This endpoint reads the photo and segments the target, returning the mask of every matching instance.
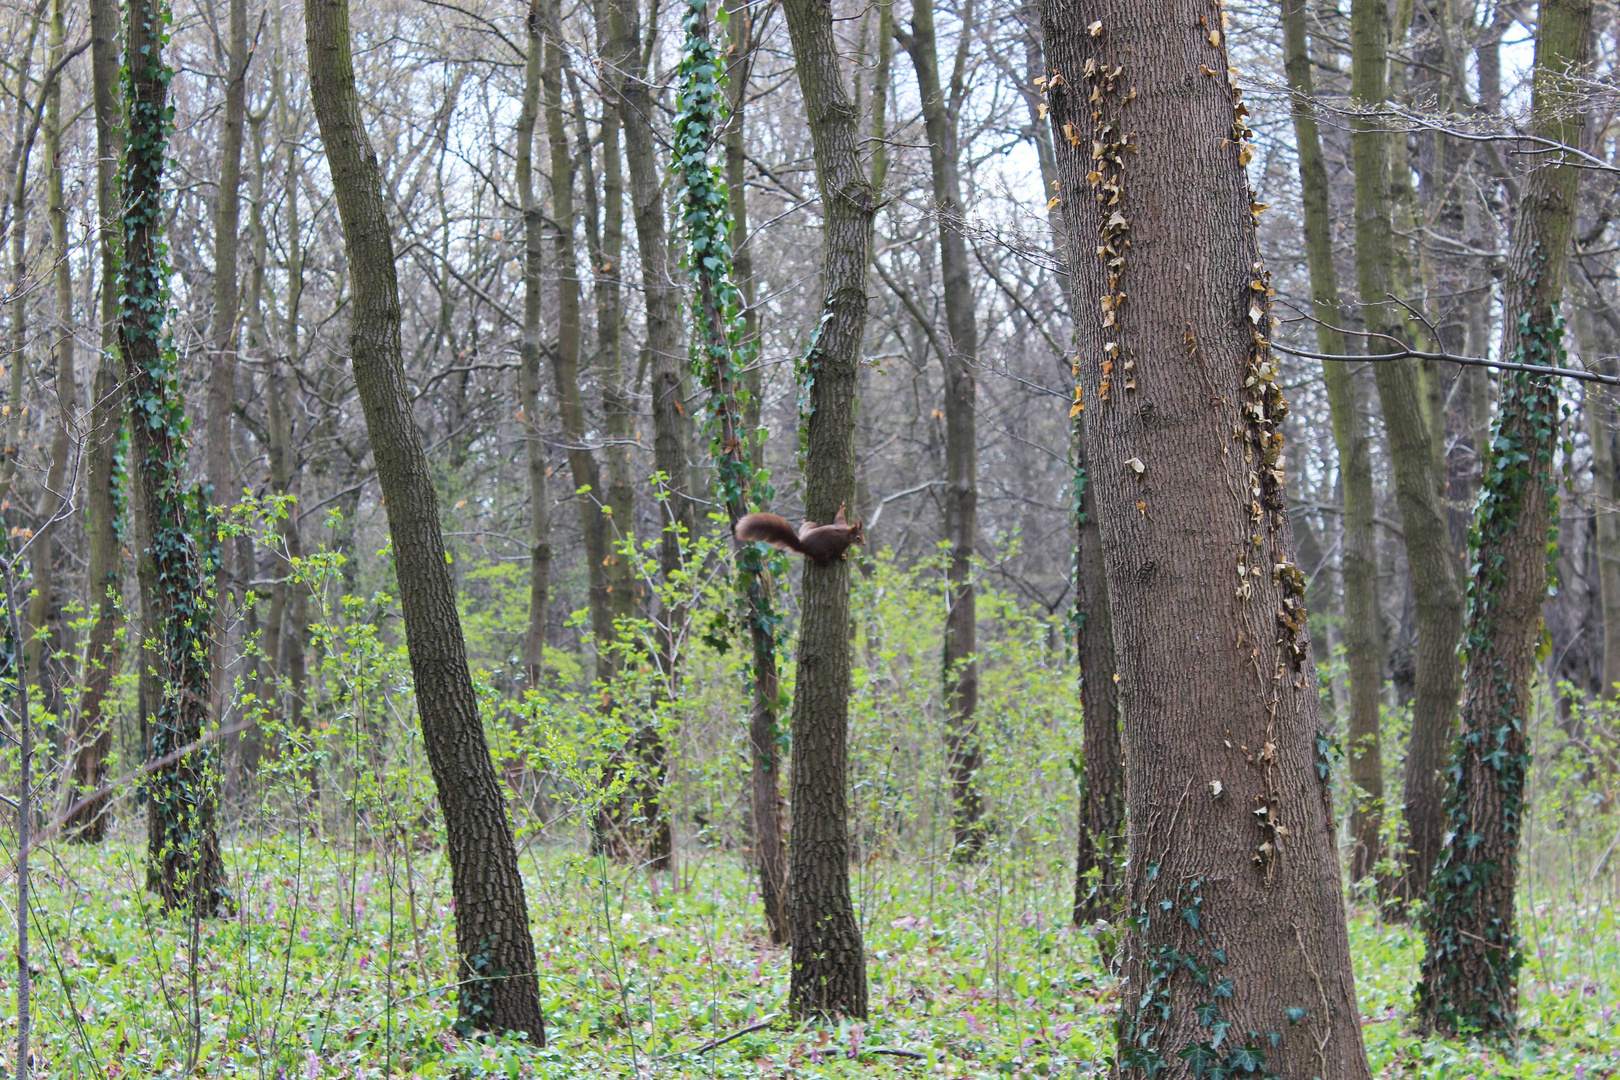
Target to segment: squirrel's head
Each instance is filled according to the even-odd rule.
[[[864,545],[865,541],[862,521],[857,520],[850,527],[850,542],[853,544],[859,544]]]

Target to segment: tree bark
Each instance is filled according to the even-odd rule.
[[[1269,343],[1272,317],[1255,231],[1259,210],[1242,168],[1252,152],[1217,7],[1195,0],[1043,0],[1042,11],[1050,76],[1046,84],[1075,290],[1080,382],[1121,683],[1129,826],[1128,899],[1122,957],[1130,988],[1119,1022],[1119,1064],[1125,1077],[1193,1077],[1219,1069],[1339,1080],[1368,1078],[1344,919],[1314,666],[1304,619],[1304,588],[1283,499],[1279,426],[1286,412]]]
[[[117,193],[116,162],[122,159],[117,88],[119,61],[117,49],[118,10],[116,0],[90,0],[92,75],[97,157],[98,246],[100,261],[100,353],[94,382],[86,456],[87,606],[94,619],[89,629],[82,694],[74,736],[72,783],[64,797],[77,802],[78,794],[98,789],[103,781],[112,744],[111,726],[103,711],[119,661],[118,636],[122,570],[121,501],[116,465],[117,444],[123,419],[123,390],[112,351],[117,339],[119,268],[114,223],[122,216]],[[65,821],[66,835],[77,842],[100,842],[106,834],[105,798],[86,804]]]
[[[1462,676],[1455,652],[1462,632],[1463,597],[1450,541],[1444,498],[1445,471],[1437,451],[1423,373],[1412,359],[1379,361],[1373,365],[1389,441],[1404,546],[1413,590],[1416,627],[1416,690],[1404,778],[1405,872],[1394,899],[1402,902],[1423,896],[1440,847],[1444,823],[1442,775]],[[1355,176],[1357,276],[1366,329],[1401,339],[1405,324],[1390,296],[1396,287],[1391,272],[1395,254],[1390,204],[1388,137],[1380,119],[1359,115],[1352,118],[1351,150]],[[1364,108],[1376,108],[1386,100],[1385,68],[1388,62],[1388,13],[1381,0],[1354,0],[1352,9],[1353,95]],[[1389,339],[1368,338],[1369,354],[1396,351]]]
[[[943,689],[948,711],[947,746],[952,787],[954,856],[971,861],[983,846],[982,799],[976,779],[984,757],[977,730],[978,668],[976,656],[976,595],[972,568],[977,526],[976,372],[978,363],[978,332],[971,274],[964,234],[957,118],[965,95],[964,68],[972,30],[972,0],[963,9],[963,25],[948,96],[941,85],[932,0],[914,0],[911,30],[895,32],[910,57],[916,73],[929,152],[946,315],[948,355],[942,356],[946,440],[945,531],[950,550],[948,573],[950,596],[943,646]]]
[[[519,380],[520,406],[530,498],[530,605],[522,652],[526,687],[539,689],[543,684],[544,650],[547,626],[552,554],[546,448],[542,435],[540,412],[542,271],[544,247],[544,216],[535,194],[533,178],[533,147],[540,110],[543,55],[545,51],[545,15],[540,0],[531,0],[526,22],[527,38],[524,92],[516,134],[515,172],[524,228],[524,301]]]
[[[1366,879],[1380,858],[1384,794],[1379,728],[1383,667],[1383,634],[1377,593],[1378,573],[1374,530],[1376,513],[1364,385],[1346,363],[1328,361],[1323,370],[1342,489],[1343,529],[1341,556],[1344,628],[1350,697],[1346,736],[1352,785],[1351,830],[1351,881]],[[1292,97],[1292,115],[1299,161],[1305,237],[1319,352],[1339,356],[1347,355],[1345,337],[1335,328],[1345,323],[1334,262],[1328,176],[1315,113],[1313,80],[1307,35],[1305,0],[1281,0],[1286,70]]]
[[[792,725],[790,908],[792,959],[790,1004],[795,1016],[867,1016],[867,991],[862,935],[851,901],[848,870],[847,737],[850,686],[849,563],[840,559],[821,565],[805,560]],[[843,78],[829,0],[784,0],[784,10],[812,140],[823,222],[822,314],[800,368],[808,393],[804,465],[806,515],[815,521],[829,522],[854,493],[854,441],[860,349],[867,315],[866,283],[877,197],[861,164],[859,116]]]
[[[1432,881],[1422,973],[1414,996],[1423,1025],[1452,1036],[1478,1031],[1512,1033],[1517,1025],[1518,970],[1523,961],[1515,925],[1515,891],[1530,759],[1527,728],[1549,557],[1558,480],[1555,460],[1560,429],[1557,378],[1506,372],[1476,524],[1462,721],[1448,770],[1455,786],[1447,796],[1446,842]],[[1557,313],[1564,291],[1581,168],[1550,160],[1532,171],[1523,184],[1504,285],[1502,355],[1525,363],[1561,366],[1563,324]],[[1571,98],[1590,57],[1593,0],[1544,0],[1539,6],[1531,122],[1534,134],[1566,145],[1581,146],[1583,115]]]
[[[151,571],[150,603],[142,606],[145,637],[159,640],[156,710],[151,713],[149,760],[156,761],[199,739],[209,719],[210,677],[208,646],[212,615],[206,580],[210,570],[205,548],[218,542],[197,491],[186,486],[185,413],[177,382],[177,356],[169,335],[170,300],[164,256],[162,188],[171,123],[167,113],[170,70],[161,56],[168,15],[162,0],[132,0],[125,32],[126,102],[129,134],[124,157],[123,253],[119,331],[131,412],[131,454]],[[232,906],[216,830],[218,789],[217,754],[211,746],[194,751],[154,772],[148,782],[148,885],[166,907],[209,917],[228,912]]]
[[[440,525],[436,491],[411,410],[411,396],[404,379],[395,257],[378,160],[366,133],[354,75],[347,0],[305,0],[305,10],[311,89],[340,216],[353,292],[350,340],[354,373],[385,503],[418,709],[447,836],[458,949],[458,1027],[520,1032],[542,1046],[545,1039],[528,913],[513,835],[479,716]]]

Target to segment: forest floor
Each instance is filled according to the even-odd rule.
[[[524,855],[551,1045],[542,1052],[511,1042],[456,1038],[448,879],[438,854],[284,839],[237,842],[227,853],[240,917],[196,925],[157,913],[140,887],[143,847],[121,842],[94,849],[62,847],[35,862],[35,1076],[54,1078],[225,1076],[284,1080],[405,1076],[976,1077],[1105,1075],[1117,994],[1091,938],[1068,925],[1069,886],[1058,872],[1000,858],[970,870],[903,860],[875,859],[855,873],[869,964],[871,1018],[867,1023],[795,1028],[783,1019],[788,975],[786,952],[769,945],[740,856],[703,851],[674,874],[646,875],[558,849],[532,848]],[[1524,1035],[1517,1048],[1495,1050],[1415,1037],[1406,1016],[1422,942],[1409,930],[1356,913],[1350,931],[1374,1074],[1385,1078],[1541,1077],[1584,1080],[1620,1075],[1620,930],[1612,906],[1568,887],[1562,897],[1531,902],[1525,924]],[[14,967],[3,970],[6,1076],[12,1073]]]

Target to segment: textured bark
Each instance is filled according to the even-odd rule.
[[[1383,669],[1383,635],[1377,595],[1377,567],[1374,522],[1376,512],[1364,386],[1347,364],[1328,360],[1322,364],[1342,488],[1343,534],[1341,553],[1344,627],[1350,699],[1346,736],[1353,787],[1351,814],[1351,879],[1358,882],[1368,876],[1381,856],[1380,838],[1384,797],[1379,724]],[[1343,335],[1333,328],[1344,324],[1333,252],[1328,176],[1315,114],[1313,81],[1307,36],[1305,0],[1281,0],[1286,70],[1291,92],[1293,124],[1298,151],[1305,237],[1319,352],[1342,356],[1347,352]]]
[[[645,318],[645,348],[650,358],[655,469],[664,477],[660,570],[667,582],[682,572],[683,546],[696,532],[695,506],[688,494],[689,471],[686,461],[686,415],[681,386],[686,357],[683,343],[680,290],[674,279],[671,238],[666,227],[661,154],[651,126],[656,107],[640,47],[641,29],[638,0],[606,0],[609,34],[606,68],[622,134],[640,262]],[[644,858],[652,869],[667,869],[672,851],[670,824],[661,804],[666,752],[659,730],[643,723],[633,732],[625,763],[634,758],[636,774],[630,790],[632,804],[614,810],[613,832],[621,840],[609,847],[619,858]],[[664,612],[659,661],[667,688],[676,685],[677,637],[686,614],[678,609]]]
[[[769,656],[769,670],[756,670],[750,714],[750,821],[767,931],[775,944],[787,943],[790,931],[787,908],[787,851],[781,791],[781,737],[775,632],[762,642],[763,628],[750,626],[750,635],[757,666]],[[743,343],[757,359],[759,320],[754,306],[755,288],[750,234],[748,230],[745,137],[746,108],[750,78],[759,42],[748,0],[726,0],[731,61],[728,70],[728,125],[724,136],[727,194],[731,215],[732,276],[743,299]],[[758,431],[761,420],[761,366],[756,362],[743,371],[744,399],[740,424],[745,432]],[[772,579],[761,576],[749,585],[749,609],[759,610],[761,596],[769,603]],[[754,439],[745,448],[756,471],[763,464],[763,439]]]
[[[541,276],[544,248],[544,216],[535,195],[533,177],[533,146],[540,109],[545,17],[540,0],[531,0],[527,18],[527,45],[524,92],[516,133],[515,172],[524,225],[524,301],[519,380],[520,407],[529,485],[530,509],[530,606],[522,653],[526,687],[535,688],[542,686],[552,555],[546,449],[542,434],[540,414],[541,339]]]
[[[209,719],[210,663],[205,650],[213,610],[206,593],[206,562],[198,545],[194,495],[183,487],[187,442],[179,421],[183,415],[168,338],[169,297],[165,280],[162,194],[167,140],[167,72],[162,59],[162,0],[136,0],[129,5],[125,34],[125,62],[129,136],[124,155],[123,253],[119,337],[131,411],[131,458],[137,502],[145,525],[142,559],[150,567],[150,588],[142,603],[143,636],[157,643],[155,685],[144,703],[151,711],[148,760],[163,759],[200,738]],[[148,886],[168,909],[183,909],[205,918],[227,913],[232,905],[218,841],[216,753],[203,747],[156,770],[148,780]]]
[[[790,884],[792,955],[790,1006],[796,1016],[837,1015],[866,1017],[867,993],[862,935],[851,901],[848,867],[847,737],[850,685],[849,562],[835,559],[824,566],[805,560],[792,729]],[[803,362],[804,378],[810,380],[805,463],[805,515],[826,523],[854,493],[854,442],[860,348],[867,318],[866,282],[877,199],[859,158],[860,121],[843,78],[829,0],[784,0],[784,9],[813,145],[823,224],[823,313]]]
[[[976,373],[978,362],[978,330],[966,241],[962,231],[963,214],[957,122],[965,94],[964,73],[967,47],[972,37],[972,5],[968,3],[948,95],[941,85],[932,0],[914,0],[910,32],[897,31],[897,38],[910,55],[917,78],[929,151],[947,328],[947,354],[943,356],[945,433],[945,531],[950,550],[948,573],[950,596],[943,646],[943,689],[948,711],[947,746],[951,776],[953,837],[955,857],[972,860],[982,846],[982,799],[976,779],[984,758],[977,730],[978,668],[976,656],[976,596],[972,567],[977,525]]]
[[[339,211],[353,292],[350,341],[354,373],[385,504],[423,738],[447,832],[458,955],[458,1024],[463,1028],[522,1032],[539,1045],[545,1039],[528,913],[512,830],[478,713],[442,535],[432,472],[424,456],[403,371],[398,286],[393,245],[378,160],[365,131],[353,69],[347,0],[305,0],[305,14],[311,88]]]
[[[1546,596],[1548,544],[1557,489],[1558,379],[1506,372],[1478,519],[1466,644],[1467,659],[1461,727],[1451,758],[1446,843],[1432,881],[1422,973],[1415,996],[1423,1025],[1453,1036],[1478,1030],[1512,1032],[1517,1026],[1518,970],[1522,962],[1516,930],[1515,892],[1530,760],[1527,730],[1543,600]],[[1504,286],[1502,355],[1527,363],[1560,365],[1562,325],[1557,313],[1565,285],[1581,167],[1549,161],[1534,169],[1522,185]],[[1534,134],[1568,145],[1581,146],[1582,118],[1570,103],[1571,74],[1583,74],[1591,49],[1593,0],[1545,0],[1539,6],[1531,123]]]
[[[1416,628],[1416,690],[1404,778],[1405,873],[1395,898],[1405,901],[1423,896],[1439,849],[1444,825],[1442,775],[1462,677],[1455,651],[1462,632],[1463,596],[1450,540],[1444,497],[1445,471],[1431,420],[1424,375],[1413,360],[1401,359],[1373,364],[1388,437],[1404,544],[1413,591]],[[1390,205],[1388,136],[1380,119],[1353,117],[1351,141],[1355,178],[1357,278],[1367,331],[1401,338],[1405,324],[1389,296],[1395,289],[1391,266],[1396,261]],[[1364,107],[1375,107],[1386,99],[1388,12],[1381,0],[1354,0],[1352,13],[1353,95]],[[1392,352],[1396,347],[1386,339],[1368,338],[1369,353]]]
[[[1230,79],[1219,7],[1198,0],[1044,0],[1042,7],[1050,79],[1047,90],[1075,289],[1079,376],[1119,668],[1129,811],[1128,906],[1121,954],[1130,987],[1119,1019],[1119,1064],[1124,1077],[1187,1077],[1246,1068],[1289,1077],[1366,1078],[1320,731],[1319,699],[1303,607],[1304,584],[1284,507],[1278,426],[1286,412],[1268,340],[1271,324],[1265,272],[1260,268],[1239,94]]]
[[[88,554],[87,609],[95,616],[88,633],[83,689],[74,733],[72,782],[63,798],[76,802],[80,793],[96,790],[103,781],[112,742],[110,721],[103,710],[119,660],[118,639],[122,560],[115,468],[116,445],[123,416],[123,392],[112,350],[116,342],[118,268],[116,226],[119,215],[115,163],[122,158],[117,87],[119,62],[116,41],[118,21],[117,0],[91,0],[91,60],[97,155],[98,250],[100,261],[100,353],[90,404],[90,426],[85,454],[87,475],[85,505]],[[106,835],[105,798],[86,804],[64,823],[70,840],[99,843]]]

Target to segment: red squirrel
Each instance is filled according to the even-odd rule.
[[[853,544],[864,544],[863,523],[846,524],[845,507],[841,505],[833,524],[819,526],[807,520],[797,532],[783,517],[769,513],[751,513],[737,520],[733,528],[734,538],[739,542],[762,541],[782,550],[800,553],[818,564],[825,565],[834,558],[847,558],[847,551]]]

